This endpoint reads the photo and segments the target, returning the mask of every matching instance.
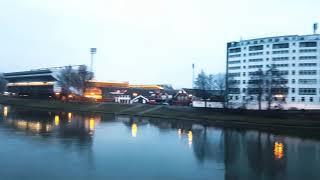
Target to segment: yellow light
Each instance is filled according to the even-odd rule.
[[[68,114],[68,120],[71,121],[72,117],[72,113],[70,111]]]
[[[192,131],[189,131],[188,134],[188,142],[191,147],[192,144],[193,136]]]
[[[23,121],[21,120],[16,123],[18,124],[16,124],[19,129],[27,129],[28,125],[27,121]]]
[[[131,127],[132,133],[132,137],[136,137],[137,135],[137,124],[135,123],[133,123]]]
[[[54,82],[20,82],[16,83],[8,83],[7,86],[42,86],[46,85],[44,86],[54,85]]]
[[[90,131],[94,131],[95,129],[95,122],[94,118],[90,118],[89,123],[89,129]]]
[[[58,96],[61,94],[58,92],[56,92],[55,95]]]
[[[50,124],[46,124],[46,132],[47,132],[51,131],[52,127]]]
[[[138,93],[133,93],[134,98],[136,96],[138,96]]]
[[[4,106],[3,113],[4,117],[7,117],[8,113],[8,107],[6,106]]]
[[[274,153],[275,159],[282,159],[284,155],[284,147],[283,143],[279,142],[275,142],[274,147]]]
[[[54,120],[55,118],[55,125],[58,126],[59,126],[60,121],[60,117],[57,115],[56,114]]]
[[[70,94],[69,96],[68,94],[68,98],[72,98],[74,96]]]

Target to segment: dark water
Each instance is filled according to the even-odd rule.
[[[82,114],[63,112],[29,111],[11,107],[1,107],[0,126],[0,179],[99,179],[217,179],[240,180],[255,179],[307,180],[320,179],[320,141],[273,134],[264,132],[226,129],[207,127],[190,122],[172,121],[158,119],[138,118],[134,117]]]

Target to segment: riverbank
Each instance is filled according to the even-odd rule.
[[[119,115],[125,115],[158,118],[199,121],[202,123],[227,127],[251,128],[255,129],[274,130],[278,129],[289,130],[320,130],[320,111],[316,110],[304,111],[293,110],[287,111],[268,111],[246,110],[218,109],[184,107],[178,106],[164,106],[156,105],[134,104],[99,103],[88,103],[66,102],[51,100],[24,99],[7,97],[0,97],[0,104],[25,107],[35,109],[45,109],[59,111],[72,111],[92,113],[99,113]]]

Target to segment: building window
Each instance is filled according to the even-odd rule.
[[[243,88],[242,91],[242,93],[246,93],[246,88]]]
[[[295,67],[295,64],[293,62],[292,67]]]
[[[295,102],[295,97],[291,97],[291,101],[294,102]]]
[[[305,97],[301,97],[301,102],[305,102]]]
[[[243,72],[243,76],[246,76],[246,72]]]
[[[246,84],[246,80],[243,80],[243,84]]]
[[[313,97],[310,97],[309,100],[311,102],[313,102]]]
[[[317,47],[317,42],[300,42],[299,45],[299,47]]]
[[[316,95],[316,88],[299,88],[299,95]]]
[[[246,69],[246,66],[243,66],[243,69]]]
[[[317,63],[299,63],[299,66],[302,67],[312,67],[317,66]]]
[[[293,93],[295,93],[295,88],[291,88],[291,93],[295,94]]]
[[[317,73],[317,71],[315,70],[300,70],[299,73],[299,75],[316,75]]]
[[[249,47],[249,51],[254,51],[263,50],[263,45],[257,45],[255,46],[251,46]]]
[[[278,44],[273,44],[272,48],[274,49],[278,49],[289,48],[289,43],[280,43]]]
[[[297,50],[292,50],[293,53],[297,52],[295,51]]]
[[[295,60],[297,58],[293,57],[292,56],[292,60]]]
[[[245,100],[246,100],[246,96],[243,96],[242,99]]]
[[[289,60],[289,57],[276,57],[272,58],[272,61],[282,61]]]
[[[247,60],[243,60],[244,64],[246,61]]]
[[[300,55],[299,60],[312,60],[317,59],[317,56],[301,56]]]
[[[292,75],[295,75],[295,70],[292,70]]]
[[[238,100],[239,99],[238,96],[235,96],[235,100]]]
[[[267,51],[266,54],[269,54],[269,51]]]
[[[292,43],[293,46],[297,45],[295,44],[297,43]]]
[[[292,79],[291,82],[293,84],[295,84],[296,80],[294,79]]]

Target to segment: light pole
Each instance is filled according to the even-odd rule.
[[[90,70],[93,74],[93,62],[94,54],[96,54],[97,48],[90,48],[91,58]]]

